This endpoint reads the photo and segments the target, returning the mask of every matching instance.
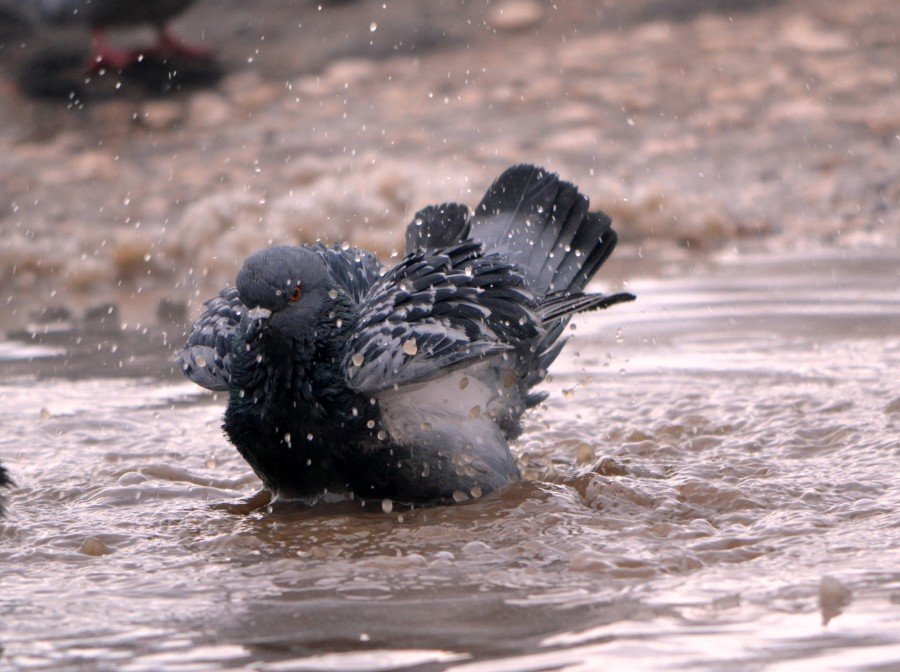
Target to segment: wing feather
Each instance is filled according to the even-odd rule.
[[[351,338],[343,362],[346,379],[351,389],[372,394],[389,389],[436,379],[477,361],[513,350],[517,345],[541,335],[539,320],[533,311],[536,304],[534,297],[525,287],[522,275],[499,255],[484,255],[481,243],[466,241],[439,251],[417,250],[377,281],[361,304],[354,334]]]
[[[185,345],[176,355],[176,359],[185,375],[198,385],[214,391],[228,391],[231,378],[230,361],[230,343],[237,333],[245,306],[240,300],[236,288],[225,288],[218,295],[204,304],[206,309],[195,322]]]

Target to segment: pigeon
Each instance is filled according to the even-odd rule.
[[[207,48],[186,45],[170,32],[166,24],[192,4],[193,0],[0,0],[7,8],[7,14],[12,12],[11,4],[29,22],[35,25],[62,25],[81,24],[89,26],[92,32],[92,50],[88,65],[90,69],[112,68],[122,70],[137,61],[143,51],[120,50],[114,47],[107,41],[106,32],[108,28],[141,26],[148,24],[155,28],[158,34],[158,41],[154,50],[162,54],[197,59],[209,59],[211,54]]]
[[[523,432],[522,415],[546,399],[549,393],[534,391],[566,342],[562,332],[574,314],[633,300],[633,294],[584,293],[585,286],[616,246],[617,237],[606,214],[589,211],[589,200],[573,185],[540,167],[516,164],[496,179],[474,212],[455,202],[426,208],[417,213],[406,231],[406,255],[394,268],[386,268],[368,251],[320,244],[270,247],[247,257],[234,284],[209,300],[176,358],[185,376],[207,389],[229,393],[222,429],[277,500],[319,501],[328,493],[411,506],[446,504],[481,497],[521,478],[509,445]]]
[[[13,484],[12,480],[9,477],[7,470],[0,463],[0,488],[11,487]],[[4,503],[3,499],[4,498],[0,497],[0,518],[5,514]]]

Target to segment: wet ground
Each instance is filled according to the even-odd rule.
[[[736,256],[678,269],[662,280],[635,262],[629,285],[640,301],[577,320],[573,341],[553,370],[552,397],[532,420],[517,450],[529,480],[469,505],[388,514],[351,504],[300,511],[237,513],[220,507],[252,494],[259,484],[218,429],[223,401],[171,376],[159,334],[79,333],[2,344],[1,451],[20,484],[8,497],[9,518],[0,528],[2,664],[14,669],[212,670],[587,670],[596,668],[730,670],[787,669],[888,670],[900,665],[900,478],[896,470],[900,424],[900,298],[883,287],[900,281],[895,257],[873,254],[848,257],[806,254],[794,257]],[[73,374],[60,365],[77,346],[94,368]],[[141,338],[149,344],[145,361],[129,360]]]

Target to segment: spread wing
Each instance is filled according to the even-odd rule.
[[[219,295],[205,303],[206,310],[195,322],[184,348],[177,353],[176,358],[185,375],[194,382],[201,386],[214,391],[228,391],[230,381],[230,342],[237,334],[244,306],[238,297],[237,288],[222,289]]]
[[[368,394],[435,379],[482,359],[508,351],[540,334],[540,323],[533,311],[535,297],[526,289],[522,275],[499,255],[484,255],[480,242],[467,241],[440,251],[417,250],[377,281],[360,304],[357,322],[343,360],[343,366],[349,387]]]

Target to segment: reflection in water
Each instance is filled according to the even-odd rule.
[[[78,666],[141,669],[351,670],[423,669],[484,670],[590,669],[619,662],[633,668],[776,669],[805,661],[821,670],[900,662],[900,551],[898,453],[900,334],[900,299],[882,292],[888,277],[896,287],[896,260],[879,258],[806,260],[804,267],[762,258],[729,262],[689,279],[637,283],[638,304],[578,321],[577,338],[554,368],[551,400],[532,420],[518,451],[530,480],[464,506],[383,513],[380,506],[355,502],[239,515],[216,505],[251,495],[259,484],[220,433],[221,405],[190,386],[153,375],[102,377],[83,360],[73,377],[29,375],[21,358],[58,353],[3,347],[18,364],[3,364],[0,452],[19,482],[8,498],[9,518],[0,527],[3,666],[40,669]]]

